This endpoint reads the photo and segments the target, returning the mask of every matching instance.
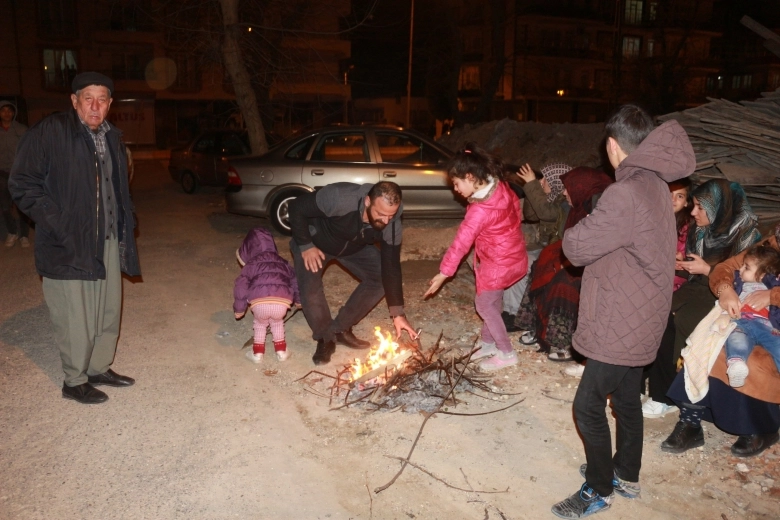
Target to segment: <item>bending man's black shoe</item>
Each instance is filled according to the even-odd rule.
[[[92,376],[88,376],[88,382],[93,385],[103,385],[117,387],[126,387],[131,386],[135,383],[134,379],[129,377],[120,375],[109,369],[105,373]]]
[[[320,339],[317,343],[317,348],[312,358],[315,365],[323,365],[329,363],[332,355],[336,349],[336,344],[332,341],[327,341]]]
[[[780,434],[777,432],[767,434],[758,434],[739,436],[736,442],[732,445],[731,450],[732,454],[738,457],[751,457],[759,454],[769,447],[776,443],[780,438]]]
[[[683,421],[678,421],[673,431],[667,439],[661,443],[661,450],[670,453],[682,453],[690,449],[704,445],[704,441],[703,430],[701,426],[695,427]]]
[[[335,334],[336,343],[346,346],[353,349],[366,349],[370,347],[370,342],[358,339],[352,332],[351,328],[343,332]]]
[[[108,400],[108,396],[103,392],[95,388],[90,383],[84,383],[73,387],[72,388],[63,383],[62,394],[63,398],[71,399],[83,404],[97,404],[102,403]]]

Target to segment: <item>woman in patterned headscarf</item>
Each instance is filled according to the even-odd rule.
[[[739,436],[731,448],[732,454],[738,457],[749,457],[757,455],[780,439],[778,432],[780,428],[780,376],[771,355],[762,349],[755,349],[748,359],[750,376],[743,387],[733,388],[728,384],[725,353],[721,353],[711,369],[708,381],[709,389],[705,397],[693,405],[685,392],[684,368],[678,374],[669,390],[668,394],[680,408],[680,418],[673,431],[661,446],[661,450],[673,453],[680,453],[705,444],[701,420],[710,421],[721,430]],[[745,253],[743,252],[715,266],[709,276],[710,290],[718,296],[720,308],[734,315],[741,306],[738,296],[733,287],[735,272],[744,262]],[[752,293],[745,302],[758,310],[771,305],[780,306],[780,286]],[[780,223],[764,242],[768,246],[780,251]]]
[[[650,366],[648,373],[650,397],[643,406],[643,413],[646,418],[658,418],[675,409],[674,403],[666,394],[677,373],[677,363],[686,339],[714,305],[715,297],[709,288],[709,275],[715,265],[739,253],[760,240],[756,216],[752,211],[741,186],[737,183],[719,179],[707,181],[692,192],[694,207],[691,214],[696,224],[689,231],[686,247],[686,257],[692,260],[677,262],[676,268],[689,272],[689,281],[681,286],[673,295],[672,310],[655,362]]]
[[[529,164],[524,164],[516,174],[524,182],[523,187],[524,196],[523,209],[523,231],[526,241],[529,271],[538,257],[542,248],[557,241],[561,240],[569,206],[563,195],[564,186],[559,177],[571,170],[571,166],[561,163],[553,163],[544,166],[541,170],[541,179]],[[528,284],[529,276],[525,277],[504,291],[502,319],[509,333],[520,330],[513,324]],[[538,232],[525,225],[538,222]]]
[[[520,339],[525,344],[538,343],[540,351],[549,353],[548,358],[554,361],[566,361],[571,359],[571,340],[577,321],[582,268],[573,267],[564,256],[561,247],[562,243],[558,241],[549,245],[542,250],[529,275],[530,282],[513,323],[517,329],[528,331]],[[577,167],[560,177],[564,188],[563,192],[571,207],[564,225],[564,229],[571,228],[592,211],[599,196],[613,180],[604,173],[591,168]]]

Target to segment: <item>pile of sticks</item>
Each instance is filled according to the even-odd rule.
[[[402,344],[402,354],[382,368],[372,371],[353,381],[348,365],[331,375],[314,369],[298,380],[309,382],[307,390],[322,397],[327,397],[332,410],[359,405],[372,411],[378,410],[434,413],[443,406],[455,406],[461,402],[460,394],[467,394],[485,397],[476,392],[499,395],[514,395],[495,392],[490,385],[491,376],[480,371],[477,362],[471,360],[474,350],[462,355],[458,350],[440,347],[442,334],[440,334],[434,346],[428,350],[423,349],[419,339],[415,342]],[[320,382],[326,377],[331,383],[325,393],[315,390],[314,384]]]
[[[676,112],[659,117],[661,121],[675,119],[684,127],[689,136],[696,155],[697,163],[694,181],[702,182],[714,178],[724,178],[741,184],[746,192],[751,206],[761,220],[780,220],[780,89],[773,92],[762,93],[762,97],[754,101],[741,101],[737,103],[726,100],[709,98],[709,103],[680,112]]]

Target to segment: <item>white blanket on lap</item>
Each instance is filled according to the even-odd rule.
[[[715,306],[699,324],[690,336],[686,340],[686,346],[682,351],[685,369],[684,375],[686,392],[691,402],[696,403],[702,400],[706,395],[709,389],[708,376],[722,348],[731,332],[736,328],[736,324],[719,305],[716,300]]]

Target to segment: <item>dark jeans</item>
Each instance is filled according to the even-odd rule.
[[[335,256],[326,254],[322,269],[315,273],[308,271],[305,267],[298,244],[292,239],[290,245],[294,260],[294,266],[298,283],[304,315],[313,333],[313,339],[320,340],[333,341],[335,334],[349,329],[360,321],[384,296],[382,277],[380,252],[375,246],[370,245],[349,256]],[[322,280],[322,276],[327,265],[334,260],[361,281],[339,311],[335,319],[333,319],[325,295]]]
[[[612,481],[614,472],[622,479],[632,482],[638,482],[642,455],[643,433],[643,420],[640,397],[637,391],[642,375],[642,367],[632,367],[613,365],[589,359],[585,365],[585,369],[574,399],[574,414],[577,426],[583,439],[587,463],[586,480],[590,487],[602,496],[609,496],[613,491]],[[605,409],[608,394],[611,398],[612,408],[617,418],[616,451],[613,457],[610,431]]]

